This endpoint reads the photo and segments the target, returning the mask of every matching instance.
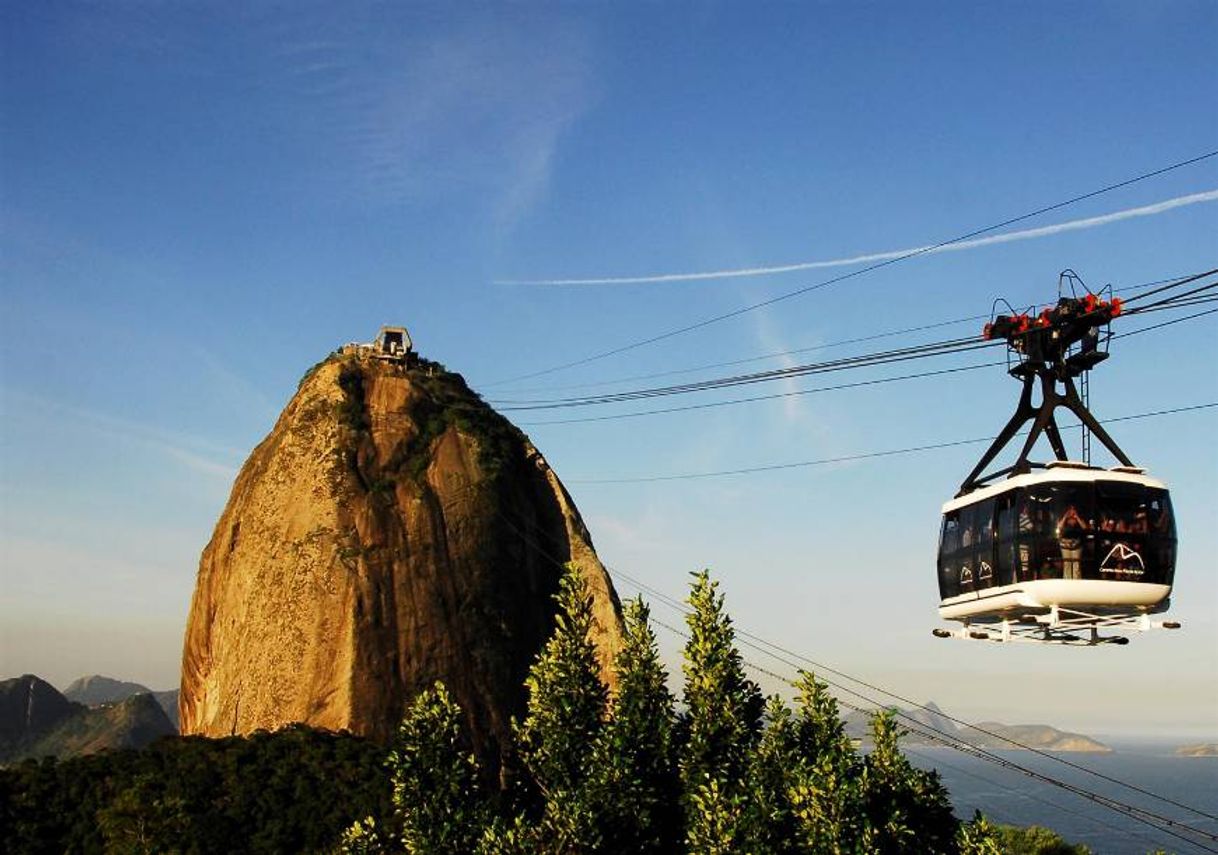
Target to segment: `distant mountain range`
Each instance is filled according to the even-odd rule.
[[[91,705],[75,701],[34,675],[0,681],[0,764],[17,762],[26,758],[48,756],[64,757],[92,753],[105,749],[139,748],[162,736],[175,734],[177,729],[166,713],[161,700],[141,686],[102,678],[82,678],[71,687],[77,697],[110,698]],[[117,692],[112,686],[127,686],[131,691]]]
[[[1011,725],[995,722],[980,722],[973,727],[960,727],[932,701],[921,708],[900,711],[913,721],[920,732],[912,731],[904,738],[903,743],[928,745],[941,744],[947,740],[962,739],[975,746],[997,749],[1033,748],[1046,751],[1104,753],[1111,752],[1112,748],[1085,735],[1063,731],[1047,725]],[[869,735],[869,719],[864,713],[852,712],[845,719],[848,733],[857,738],[867,739]],[[938,739],[926,731],[943,734],[945,739]]]
[[[76,679],[62,694],[69,700],[91,707],[119,702],[138,694],[151,694],[158,702],[173,725],[175,732],[179,729],[178,720],[178,702],[179,690],[154,691],[138,683],[122,681],[99,675],[93,675]]]

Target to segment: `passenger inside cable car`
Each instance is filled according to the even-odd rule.
[[[1171,585],[1175,560],[1176,536],[1168,492],[1136,483],[1100,480],[1093,482],[1047,482],[1014,489],[945,514],[942,526],[939,559],[939,586],[942,599],[984,591],[989,588],[1050,579],[1127,581]]]

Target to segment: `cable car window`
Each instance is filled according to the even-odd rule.
[[[958,564],[960,541],[959,511],[953,511],[944,516],[941,533],[939,553],[939,585],[941,598],[945,599],[959,595]]]
[[[993,499],[988,499],[972,507],[973,514],[974,534],[973,566],[976,588],[992,587],[995,583],[994,574],[994,524],[993,515],[995,503]]]
[[[1016,495],[1011,491],[997,498],[996,585],[1014,585],[1018,554],[1017,537],[1017,528]]]
[[[1026,491],[1021,489],[1016,492],[1015,497],[1017,512],[1017,530],[1015,564],[1016,581],[1029,581],[1034,578],[1035,568],[1034,550],[1036,543],[1035,531],[1039,508],[1036,500]]]
[[[1096,554],[1098,561],[1098,578],[1119,581],[1147,582],[1161,584],[1170,583],[1174,562],[1174,527],[1170,515],[1170,503],[1165,491],[1122,482],[1098,482],[1096,486],[1097,511]]]
[[[1055,521],[1054,534],[1058,544],[1060,579],[1078,579],[1095,576],[1092,571],[1094,546],[1094,490],[1091,484],[1070,483],[1053,485]]]
[[[1020,523],[1020,546],[1026,548],[1025,556],[1026,562],[1023,568],[1024,578],[1030,580],[1061,578],[1061,556],[1056,536],[1056,505],[1055,484],[1041,484],[1028,489]]]
[[[960,594],[973,593],[976,589],[976,567],[974,559],[974,551],[978,533],[976,506],[966,506],[960,510],[960,548],[955,562]]]
[[[1157,577],[1153,580],[1161,584],[1172,584],[1176,557],[1176,535],[1173,512],[1168,492],[1162,490],[1148,489],[1148,505],[1151,525],[1150,536],[1151,540],[1150,551],[1155,558]]]

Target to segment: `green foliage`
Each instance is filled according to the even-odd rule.
[[[536,830],[538,846],[545,852],[599,852],[604,826],[600,782],[599,745],[605,721],[608,693],[600,678],[595,649],[589,636],[594,624],[591,595],[579,569],[568,564],[556,596],[558,607],[555,631],[531,668],[525,684],[529,694],[526,718],[515,728],[520,758],[544,800]]]
[[[828,691],[828,685],[804,671],[796,685],[798,716],[794,727],[796,744],[787,777],[788,796],[795,825],[796,839],[802,850],[835,855],[856,851],[861,842],[863,830],[862,760],[858,757],[848,736],[835,699]]]
[[[948,795],[936,772],[928,772],[914,768],[899,750],[900,731],[893,710],[874,713],[871,724],[874,747],[864,762],[862,778],[863,794],[863,845],[866,850],[883,855],[949,853],[953,851],[956,825]]]
[[[956,843],[959,855],[1004,855],[1004,850],[1001,848],[997,829],[978,811],[971,822],[960,823],[957,830]]]
[[[701,855],[732,855],[732,853],[756,851],[752,807],[745,788],[709,777],[688,794],[688,825],[686,839],[689,851]]]
[[[413,702],[400,726],[388,760],[393,780],[393,800],[406,851],[423,855],[464,855],[473,851],[482,835],[488,821],[488,800],[479,785],[478,767],[462,730],[460,710],[441,682],[423,693]]]
[[[381,838],[377,824],[374,818],[368,817],[363,820],[358,820],[347,829],[341,837],[337,851],[343,855],[381,855],[389,851],[385,841]]]
[[[749,778],[755,813],[759,847],[770,852],[793,852],[797,834],[796,818],[791,797],[792,773],[798,769],[803,758],[799,754],[797,727],[791,711],[778,695],[768,699],[765,714],[767,725],[753,756]]]
[[[1070,844],[1053,831],[1039,826],[1019,827],[1004,825],[998,825],[996,829],[999,850],[1005,855],[1091,855],[1091,850],[1083,844]]]
[[[683,740],[679,765],[686,809],[687,841],[697,851],[717,851],[721,845],[748,846],[749,804],[746,794],[752,754],[761,734],[764,699],[757,685],[745,676],[743,662],[734,642],[734,630],[723,606],[723,598],[705,570],[696,574],[688,601],[693,609],[686,619],[690,632],[684,655],[684,694],[687,710],[680,720]]]
[[[600,752],[607,810],[611,813],[606,831],[605,848],[616,853],[665,853],[675,851],[682,836],[674,727],[674,700],[667,686],[667,675],[660,659],[656,640],[649,624],[650,611],[641,598],[626,602],[624,609],[624,644],[615,662],[618,692],[612,703],[612,714],[604,729]]]
[[[29,761],[0,771],[0,828],[5,828],[4,851],[15,853],[82,853],[127,852],[237,853],[323,852],[332,848],[345,828],[358,816],[388,814],[391,788],[382,771],[384,749],[350,734],[333,734],[295,725],[279,732],[221,739],[167,737],[140,751],[123,750],[64,760]]]
[[[449,372],[439,363],[421,359],[418,367],[410,372],[412,383],[422,393],[411,403],[411,415],[416,431],[398,445],[385,462],[374,484],[379,480],[391,482],[402,475],[416,481],[423,477],[430,461],[432,444],[452,426],[476,441],[480,468],[492,478],[502,473],[510,463],[521,459],[524,435],[506,419],[495,411],[467,386],[461,375]]]

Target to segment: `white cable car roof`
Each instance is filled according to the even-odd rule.
[[[1069,461],[1049,463],[1046,469],[1014,476],[948,501],[941,507],[944,514],[1015,489],[1042,483],[1085,482],[1117,482],[1135,484],[1157,489],[1167,489],[1167,485],[1161,481],[1129,467],[1120,467],[1105,469]]]

